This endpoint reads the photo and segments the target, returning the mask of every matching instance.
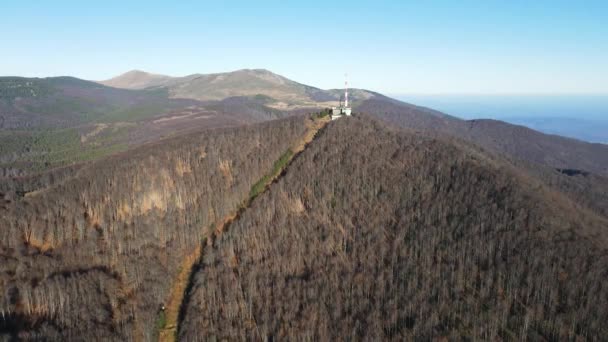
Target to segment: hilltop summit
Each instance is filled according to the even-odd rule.
[[[101,84],[117,88],[132,89],[142,89],[163,84],[166,81],[170,80],[172,77],[164,75],[150,73],[139,70],[132,70],[110,79],[104,81],[100,81]]]

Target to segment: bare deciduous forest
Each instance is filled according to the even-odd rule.
[[[75,167],[54,171],[47,177],[28,178],[4,186],[0,212],[0,336],[28,339],[82,339],[101,340],[154,339],[158,331],[156,324],[159,308],[167,299],[173,280],[178,273],[183,258],[197,248],[215,222],[234,210],[248,197],[251,187],[306,130],[305,117],[292,118],[237,128],[209,130],[165,140],[89,164],[82,168]]]
[[[600,340],[608,334],[605,324],[608,319],[608,289],[603,282],[608,275],[608,226],[605,219],[573,204],[567,197],[545,186],[541,181],[521,173],[502,158],[481,152],[478,148],[455,140],[432,138],[409,131],[395,131],[366,116],[332,122],[318,139],[290,165],[284,177],[260,198],[207,250],[198,268],[179,334],[180,340],[343,340],[425,340],[433,338],[464,339]]]
[[[554,340],[600,339],[608,333],[604,324],[608,319],[608,290],[602,281],[608,276],[606,193],[592,184],[608,184],[602,175],[555,169],[485,151],[473,143],[435,134],[393,128],[364,114],[330,123],[304,148],[301,141],[310,135],[311,118],[300,116],[236,128],[213,129],[166,139],[86,164],[70,166],[1,183],[0,193],[0,339],[156,340],[168,317],[162,309],[174,293],[176,279],[191,274],[186,261],[202,246],[202,254],[188,280],[176,328],[179,340],[294,340],[313,340],[512,339]]]
[[[499,154],[517,167],[534,176],[548,186],[567,195],[576,203],[608,218],[608,146],[603,144],[591,144],[576,140],[553,135],[547,135],[521,126],[511,125],[497,120],[462,120],[428,108],[421,107],[378,96],[364,102],[356,109],[368,113],[394,126],[412,129],[422,132],[426,135],[442,138],[448,136],[463,140],[483,149],[484,153]],[[562,172],[568,169],[575,172]]]

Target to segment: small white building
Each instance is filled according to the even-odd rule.
[[[338,107],[333,107],[332,110],[332,116],[331,114],[332,120],[334,120],[340,118],[344,116],[351,116],[351,108],[342,106]]]

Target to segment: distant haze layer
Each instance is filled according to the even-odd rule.
[[[608,143],[608,95],[394,95],[394,97],[404,101],[431,108],[465,119],[479,119],[484,118],[497,119],[524,126],[550,134],[557,134],[591,142]]]

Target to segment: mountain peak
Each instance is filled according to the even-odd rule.
[[[128,76],[131,75],[131,76],[138,75],[155,75],[153,74],[142,70],[134,69],[117,76],[118,77]]]
[[[276,75],[276,73],[274,73],[271,71],[267,69],[261,68],[245,68],[243,69],[239,69],[232,72],[233,73],[245,73],[264,74],[272,74]]]
[[[157,86],[162,84],[172,78],[169,76],[149,73],[141,70],[134,69],[113,78],[103,81],[98,82],[107,86],[129,89],[141,89],[153,86]]]

